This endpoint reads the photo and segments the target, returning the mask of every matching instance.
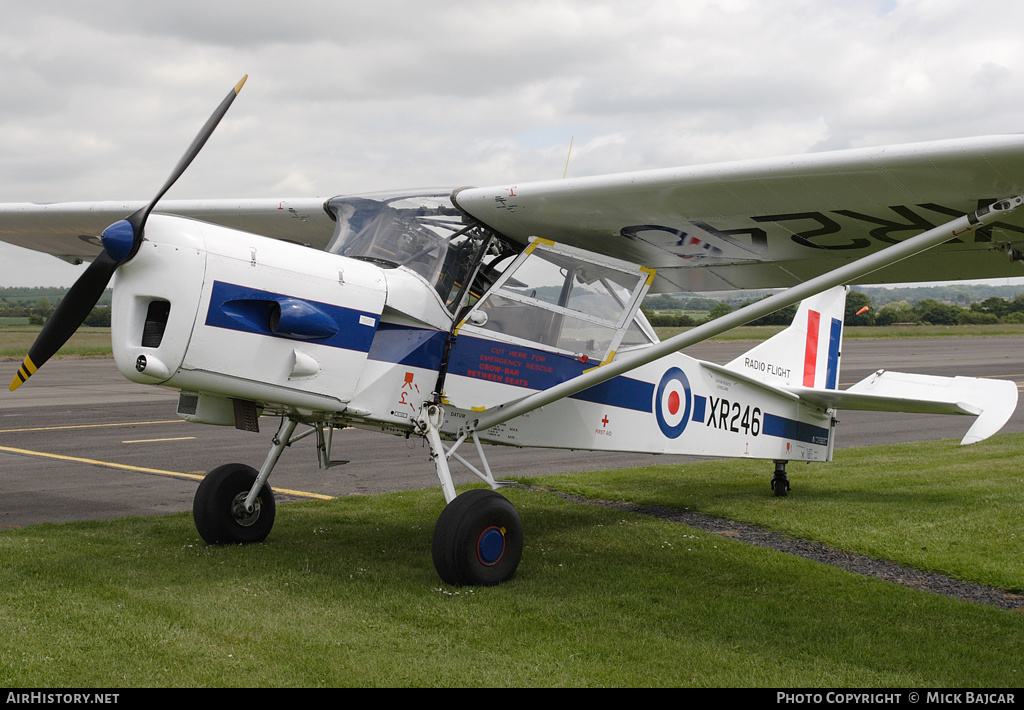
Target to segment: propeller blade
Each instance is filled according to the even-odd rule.
[[[128,256],[134,255],[140,245],[145,224],[149,215],[159,201],[181,176],[197,156],[212,134],[242,88],[247,79],[246,74],[226,96],[195,137],[189,147],[183,155],[167,180],[150,203],[125,219],[132,226],[134,234],[134,241],[132,249]]]
[[[89,266],[61,301],[41,331],[10,385],[10,391],[14,391],[19,387],[62,347],[84,321],[103,294],[119,263],[102,252]]]
[[[102,235],[104,250],[90,265],[72,287],[44,326],[9,387],[10,391],[16,390],[66,343],[93,309],[105,290],[118,266],[134,256],[141,244],[145,223],[158,202],[190,165],[201,150],[231,105],[247,79],[246,74],[228,94],[200,130],[156,196],[144,207],[105,229]]]

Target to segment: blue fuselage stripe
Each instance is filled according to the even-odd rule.
[[[454,341],[449,359],[448,374],[538,390],[543,390],[581,374],[594,366],[567,355],[460,334]],[[378,319],[377,315],[333,305],[310,301],[340,325],[338,335],[315,341],[319,344],[365,352],[370,360],[438,371],[442,364],[447,332],[380,322],[375,329],[365,324],[368,318]],[[647,413],[652,413],[655,384],[623,376],[619,376],[570,396],[574,399]],[[234,301],[271,302],[282,295],[216,281],[205,324],[210,326],[277,337],[260,323],[243,321],[224,312],[224,304]],[[763,434],[816,444],[828,444],[829,430],[766,413]],[[701,422],[705,419],[706,398],[695,394],[692,420]],[[830,348],[830,373],[832,357]]]
[[[437,371],[441,366],[447,333],[442,331],[416,328],[381,322],[376,335],[369,349],[368,356],[370,360],[395,363],[401,365]]]
[[[449,358],[447,374],[500,383],[536,390],[543,390],[574,377],[593,366],[566,355],[459,334],[454,340]],[[447,333],[381,322],[368,354],[369,359],[438,371],[441,365]],[[652,412],[654,385],[627,377],[617,377],[572,396],[577,399],[645,412]]]
[[[309,341],[320,345],[367,353],[373,340],[379,315],[368,312],[223,282],[214,281],[205,324],[214,327],[284,339]],[[337,332],[326,337],[307,338],[285,335],[271,331],[268,317],[273,304],[286,303],[290,301],[300,301],[315,309],[320,315],[325,316],[337,326]]]
[[[810,424],[797,421],[769,413],[764,414],[763,434],[818,445],[828,445],[829,433],[828,429]]]
[[[579,375],[591,366],[566,355],[460,334],[454,341],[449,359],[447,374],[538,390],[543,390]],[[372,360],[394,363],[437,371],[441,364],[447,333],[381,322],[368,356]],[[619,376],[571,396],[574,399],[647,413],[653,413],[655,384],[623,376]],[[827,445],[830,430],[776,415],[765,413],[763,434],[812,444]],[[703,422],[706,415],[706,397],[694,394],[693,421]]]
[[[459,335],[453,344],[447,373],[538,390],[544,390],[577,376],[594,366],[593,362],[583,362],[571,356],[464,335]],[[620,376],[575,394],[570,398],[645,412],[652,412],[654,384]]]

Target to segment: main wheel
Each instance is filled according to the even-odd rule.
[[[460,586],[493,586],[508,580],[513,576],[521,558],[523,546],[523,533],[521,521],[515,508],[506,498],[489,489],[473,489],[458,496],[447,506],[439,517],[433,534],[432,553],[436,570],[445,583]]]
[[[206,475],[196,491],[193,506],[193,514],[196,527],[202,538],[209,544],[253,543],[263,541],[269,533],[274,523],[276,508],[272,489],[266,483],[261,489],[251,512],[245,510],[244,502],[259,474],[251,467],[240,464],[227,464],[214,469]]]

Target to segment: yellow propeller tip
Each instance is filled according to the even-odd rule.
[[[248,75],[246,73],[242,78],[235,87],[234,91],[236,95],[240,92],[247,79]]]
[[[26,357],[11,383],[9,389],[13,392],[19,387],[33,374],[38,370],[37,366],[32,362],[31,358]]]

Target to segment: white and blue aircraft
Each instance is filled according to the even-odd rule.
[[[16,390],[65,344],[112,281],[112,344],[117,367],[131,381],[179,390],[178,415],[188,421],[258,431],[260,416],[277,416],[281,423],[261,468],[233,462],[213,469],[198,487],[193,507],[197,530],[211,544],[262,541],[271,531],[276,509],[268,478],[288,443],[315,434],[320,467],[335,466],[331,434],[342,426],[425,438],[447,503],[435,526],[432,555],[440,578],[454,585],[491,585],[511,579],[522,557],[523,525],[490,470],[482,444],[756,458],[774,462],[773,491],[787,494],[786,462],[831,460],[839,409],[948,413],[976,417],[962,443],[978,442],[1000,430],[1017,406],[1015,382],[878,372],[847,390],[838,390],[846,285],[1023,275],[1024,223],[1015,212],[1024,202],[1024,136],[1002,136],[525,184],[314,199],[160,201],[205,143],[241,88],[241,81],[218,107],[160,191],[149,203],[0,204],[0,240],[76,262],[92,262],[43,328],[10,386]],[[645,293],[779,287],[775,295],[661,343],[639,309]],[[799,301],[794,325],[725,366],[699,361],[682,353],[687,346]],[[456,460],[488,485],[457,495],[449,464]]]

